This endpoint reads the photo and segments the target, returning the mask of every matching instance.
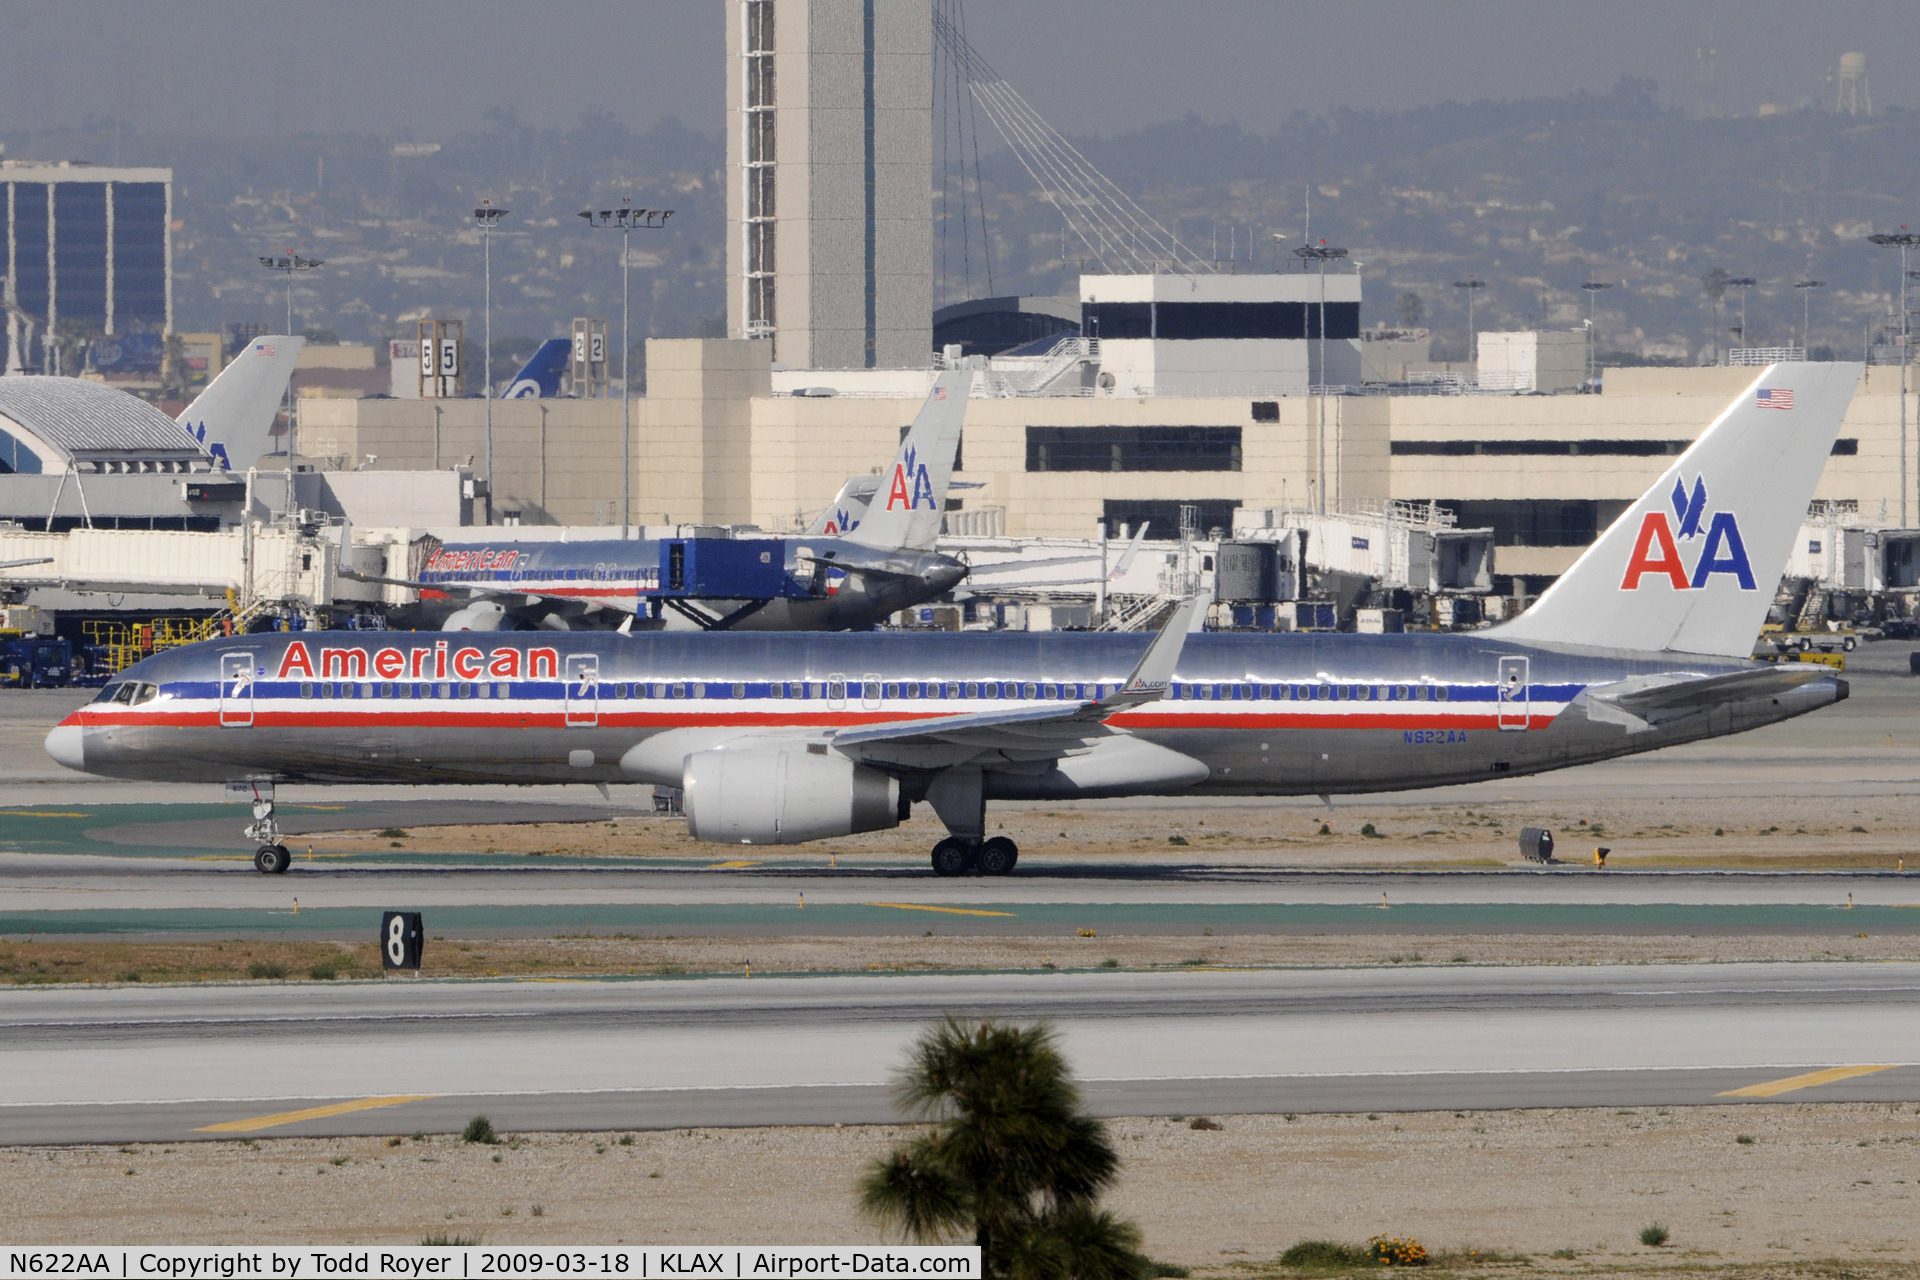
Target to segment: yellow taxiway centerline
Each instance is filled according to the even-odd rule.
[[[1720,1093],[1721,1097],[1771,1097],[1790,1092],[1884,1071],[1900,1064],[1862,1064],[1836,1067],[1762,1083]]]
[[[1013,918],[1016,913],[997,911],[946,907],[930,905],[881,902],[871,902],[863,905],[884,908],[989,917],[1000,917]]]
[[[199,1128],[196,1132],[250,1132],[308,1120],[403,1104],[430,1098],[435,1095],[407,1095],[364,1098],[318,1107],[220,1123]]]

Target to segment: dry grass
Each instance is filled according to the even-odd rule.
[[[425,950],[423,977],[658,976],[741,973],[749,957],[756,972],[887,972],[1063,969],[1390,965],[1719,963],[1758,960],[1920,960],[1920,935],[1837,936],[1464,935],[1043,936],[1039,937],[972,936],[431,938]],[[0,981],[15,984],[274,980],[315,981],[315,970],[333,968],[338,979],[381,975],[377,944],[316,941],[229,940],[209,942],[23,941],[0,943]]]

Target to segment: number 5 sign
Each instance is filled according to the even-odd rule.
[[[379,939],[382,955],[382,965],[384,970],[405,969],[417,971],[421,968],[424,942],[424,933],[421,914],[417,912],[386,912],[383,916]]]

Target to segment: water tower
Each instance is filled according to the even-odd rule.
[[[1836,113],[1871,116],[1872,111],[1865,53],[1849,52],[1842,55],[1839,62]]]

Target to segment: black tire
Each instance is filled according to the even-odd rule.
[[[979,851],[977,863],[980,874],[990,876],[1003,876],[1011,873],[1017,861],[1018,849],[1014,842],[1005,837],[995,837],[984,842]]]
[[[958,837],[950,836],[937,843],[931,854],[932,867],[936,875],[943,877],[952,877],[966,874],[974,861],[974,852],[968,842]]]
[[[1853,636],[1847,636],[1843,641],[1842,647],[1844,652],[1851,652],[1855,650],[1857,646],[1857,638]]]
[[[275,846],[263,845],[257,849],[254,859],[256,870],[264,874],[275,874],[278,870],[278,859]]]

